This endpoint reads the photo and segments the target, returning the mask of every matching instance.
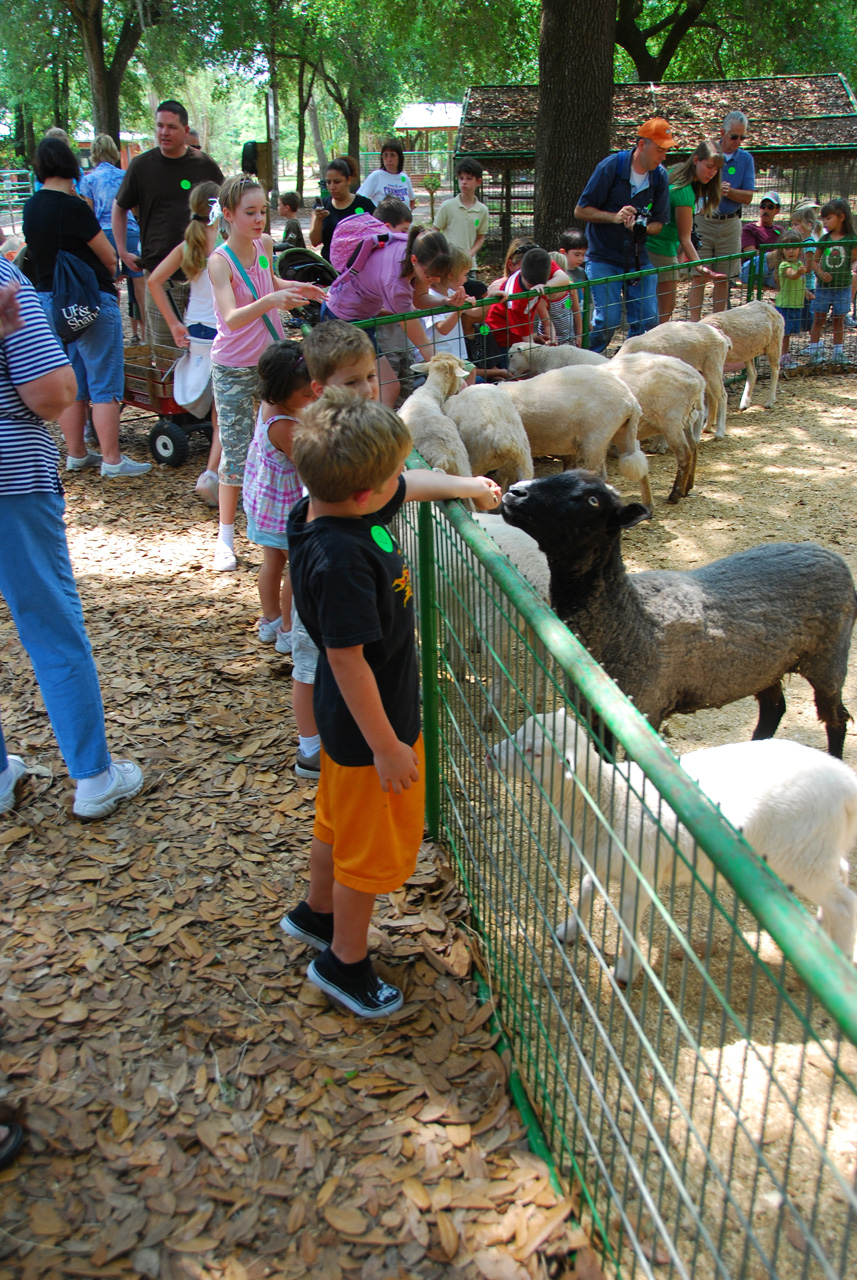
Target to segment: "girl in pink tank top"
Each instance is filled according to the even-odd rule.
[[[315,286],[280,280],[273,272],[273,240],[263,233],[267,210],[266,195],[256,180],[243,174],[228,179],[220,191],[220,208],[230,231],[225,245],[216,249],[209,259],[217,332],[212,348],[212,383],[222,448],[219,470],[219,500],[220,522],[212,567],[216,572],[235,570],[234,523],[247,454],[254,430],[253,398],[258,358],[268,345],[284,337],[278,310],[301,306],[306,300],[324,300],[324,291]]]

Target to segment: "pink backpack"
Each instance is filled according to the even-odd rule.
[[[347,267],[352,266],[364,244],[368,245],[366,253],[357,269],[359,271],[368,255],[379,243],[378,236],[387,236],[387,229],[383,223],[373,215],[368,213],[351,216],[339,222],[334,229],[331,241],[330,254],[331,263],[338,273],[344,272]]]

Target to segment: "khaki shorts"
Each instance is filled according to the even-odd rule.
[[[419,762],[420,780],[398,794],[382,791],[375,766],[349,767],[338,765],[321,749],[321,773],[317,795],[313,835],[333,848],[334,879],[345,886],[367,893],[388,893],[400,888],[414,872],[424,830],[425,774],[423,740],[421,734],[413,746]]]
[[[698,252],[701,259],[706,259],[740,253],[742,220],[740,216],[723,220],[697,213],[694,222],[694,227],[700,240]],[[740,256],[713,265],[712,269],[719,273],[726,274],[729,279],[736,279],[739,273],[741,261]]]
[[[677,281],[682,273],[679,268],[679,264],[677,256],[668,256],[659,254],[649,251],[648,256],[652,267],[661,268],[672,266],[677,270],[669,271],[663,271],[656,277],[658,281],[663,280],[673,282]]]

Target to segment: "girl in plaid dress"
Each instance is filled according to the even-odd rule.
[[[257,581],[262,613],[257,623],[261,643],[276,643],[278,652],[289,652],[291,606],[292,596],[288,572],[287,518],[290,508],[302,496],[302,485],[291,461],[292,435],[302,411],[315,397],[300,344],[292,341],[281,341],[268,347],[259,358],[258,367],[260,405],[253,439],[248,452],[243,481],[243,503],[247,521],[247,535],[250,541],[262,547],[264,556]]]

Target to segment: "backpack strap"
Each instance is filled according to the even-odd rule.
[[[228,245],[224,244],[221,249],[228,255],[255,301],[259,299],[259,294],[253,282],[238,258]],[[280,341],[280,335],[267,314],[262,314],[262,319],[276,343]]]

